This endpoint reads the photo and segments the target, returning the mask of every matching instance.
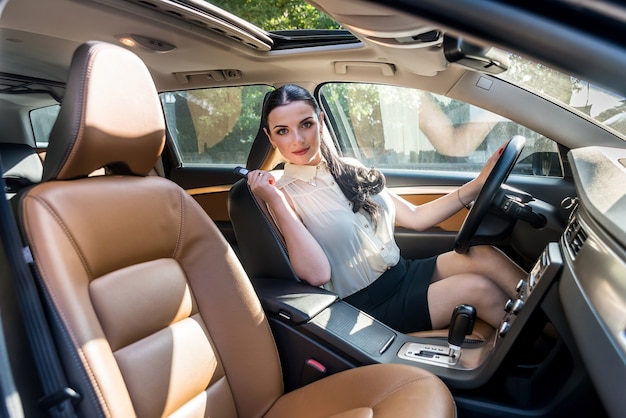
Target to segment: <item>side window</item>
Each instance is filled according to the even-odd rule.
[[[344,155],[359,159],[365,164],[384,169],[400,169],[478,172],[498,147],[516,135],[523,135],[527,141],[524,151],[512,172],[520,174],[551,176],[563,176],[556,143],[518,124],[493,113],[460,101],[414,89],[382,85],[353,83],[327,83],[319,90],[322,101],[337,134],[339,147]]]
[[[29,115],[37,148],[46,148],[48,144],[50,133],[60,111],[60,105],[54,105],[32,110]]]
[[[274,88],[264,85],[215,88],[166,92],[160,95],[165,115],[169,133],[175,145],[182,165],[222,165],[245,164],[253,141],[258,131],[263,97]]]

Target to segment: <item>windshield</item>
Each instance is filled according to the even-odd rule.
[[[626,141],[626,99],[620,96],[600,88],[586,81],[559,72],[515,55],[510,55],[510,68],[499,77],[535,93],[583,114],[610,130]]]

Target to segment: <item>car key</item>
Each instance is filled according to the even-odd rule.
[[[239,166],[234,169],[234,173],[244,178],[247,178],[247,176],[251,170],[249,170],[243,167]],[[269,181],[268,179],[269,184],[273,185],[275,184],[275,180],[270,174]],[[261,175],[261,172],[259,172],[259,175]]]
[[[234,169],[234,173],[244,178],[247,178],[247,176],[250,171],[250,170],[240,166],[239,166]]]

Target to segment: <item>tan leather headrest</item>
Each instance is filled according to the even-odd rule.
[[[65,94],[58,118],[52,130],[44,166],[43,180],[64,180],[88,176],[92,172],[103,167],[115,174],[147,175],[154,166],[163,149],[165,140],[165,123],[162,109],[157,92],[149,71],[139,57],[122,47],[102,42],[89,42],[80,46],[73,55]]]

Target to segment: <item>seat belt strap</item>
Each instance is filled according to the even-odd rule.
[[[36,342],[31,341],[31,345],[36,345],[32,352],[41,351],[35,355],[45,395],[38,401],[38,405],[44,410],[49,412],[53,418],[64,418],[77,417],[73,407],[81,398],[77,392],[68,386],[44,313],[33,276],[28,269],[24,269],[27,277],[20,281],[23,289],[20,289],[23,295],[19,297],[30,314],[24,316],[28,329],[32,328],[33,338]],[[25,263],[33,267],[34,263],[30,247],[26,246],[21,250]],[[45,386],[48,381],[50,386]]]
[[[24,261],[24,256],[30,256],[30,249],[20,255],[21,242],[15,220],[11,215],[12,211],[7,200],[3,198],[0,202],[0,236],[4,243],[8,262],[14,274],[11,275],[24,321],[26,330],[40,377],[44,393],[43,402],[48,408],[49,415],[55,418],[67,418],[76,417],[74,406],[81,396],[68,386],[45,315],[34,278]]]

